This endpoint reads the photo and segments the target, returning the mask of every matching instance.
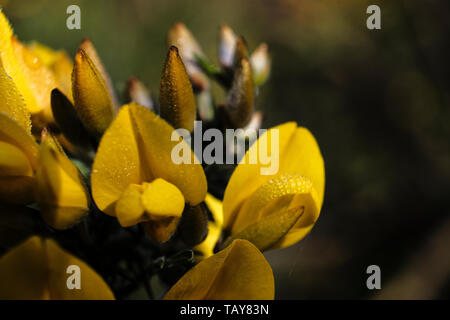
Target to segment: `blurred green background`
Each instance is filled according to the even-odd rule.
[[[219,24],[229,24],[237,34],[244,35],[252,51],[262,41],[268,43],[273,60],[271,77],[258,99],[257,107],[265,113],[264,128],[292,119],[309,128],[317,138],[325,160],[327,181],[324,206],[319,221],[309,236],[295,246],[265,254],[274,269],[277,299],[315,298],[450,298],[450,222],[449,209],[450,159],[449,142],[450,138],[449,67],[450,4],[445,1],[340,1],[336,0],[224,1],[170,1],[158,0],[100,1],[0,0],[20,40],[27,41],[35,40],[55,48],[63,48],[73,57],[80,40],[90,36],[120,93],[130,76],[136,76],[157,94],[162,65],[166,52],[166,32],[175,21],[183,21],[195,35],[210,58],[215,61]],[[369,291],[366,286],[366,267],[372,264],[380,265],[382,275],[382,290]],[[367,30],[366,25],[366,7],[374,3],[381,7],[382,30]],[[81,7],[81,30],[66,29],[66,7],[75,3]]]

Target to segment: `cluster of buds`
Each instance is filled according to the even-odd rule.
[[[255,114],[255,99],[258,87],[264,84],[268,78],[270,71],[270,58],[267,45],[263,43],[250,55],[245,39],[241,36],[237,37],[230,27],[225,25],[220,28],[218,50],[218,57],[219,67],[211,64],[190,32],[182,23],[176,23],[169,32],[168,39],[168,45],[178,47],[195,92],[198,97],[197,101],[200,120],[211,121],[217,113],[222,127],[242,128],[248,125],[253,117],[260,124],[261,113]],[[217,81],[227,91],[226,101],[215,108],[212,100],[210,79]]]
[[[261,163],[239,162],[225,188],[215,185],[224,171],[207,174],[194,152],[176,128],[193,132],[196,119],[220,130],[231,128],[260,128],[262,121],[261,112],[255,112],[255,98],[259,88],[269,77],[270,61],[267,45],[262,44],[250,55],[245,41],[226,26],[220,27],[218,67],[209,62],[194,37],[182,23],[176,23],[168,32],[168,51],[161,75],[159,100],[155,101],[143,83],[134,77],[129,79],[127,89],[128,104],[120,105],[112,82],[90,39],[82,40],[73,62],[64,51],[56,51],[38,43],[22,44],[13,34],[6,17],[0,12],[0,214],[1,229],[0,246],[6,253],[0,257],[0,297],[12,298],[105,299],[123,296],[143,284],[150,297],[155,297],[148,278],[158,276],[171,288],[164,293],[166,299],[273,299],[274,283],[272,271],[261,251],[293,245],[311,230],[319,216],[324,194],[324,164],[317,142],[308,130],[289,122],[267,130],[247,151],[244,160],[261,144],[271,144],[275,135],[280,159],[280,170],[268,176],[259,175]],[[77,265],[83,273],[81,290],[66,290],[66,265]],[[215,105],[211,91],[211,81],[217,81],[227,92],[225,102]],[[173,149],[182,144],[188,163],[175,163],[172,157]],[[85,256],[86,263],[75,256]]]

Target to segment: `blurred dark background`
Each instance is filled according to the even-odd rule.
[[[124,91],[126,80],[135,75],[157,94],[162,65],[166,52],[166,32],[175,21],[183,21],[195,35],[209,57],[215,61],[219,24],[229,24],[236,33],[245,36],[251,51],[262,41],[268,43],[273,60],[271,79],[262,89],[257,107],[266,114],[264,128],[292,119],[309,128],[317,138],[326,163],[326,186],[325,201],[319,221],[309,236],[295,246],[265,254],[274,269],[277,299],[315,298],[450,298],[450,217],[449,213],[450,157],[449,143],[450,133],[449,61],[450,3],[436,0],[410,1],[311,0],[247,1],[166,1],[162,0],[100,1],[0,0],[20,40],[25,42],[35,40],[55,48],[63,48],[73,57],[80,41],[85,37],[91,38],[119,91]],[[366,286],[366,267],[374,263],[381,268],[382,290],[369,291]],[[81,7],[81,30],[70,31],[66,27],[66,7],[74,3]],[[367,30],[366,25],[366,7],[375,3],[381,7],[381,30]]]

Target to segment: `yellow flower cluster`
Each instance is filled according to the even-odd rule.
[[[81,43],[73,62],[64,51],[55,51],[38,43],[22,44],[15,36],[4,14],[0,11],[0,202],[13,211],[31,204],[39,209],[43,221],[54,230],[69,229],[87,217],[94,207],[117,220],[121,227],[142,226],[150,238],[157,243],[166,243],[188,224],[181,232],[192,244],[197,263],[165,294],[165,299],[274,299],[274,281],[271,268],[261,251],[289,246],[299,241],[311,230],[318,218],[324,197],[324,163],[313,134],[291,121],[268,130],[252,145],[234,171],[225,190],[223,203],[207,192],[207,180],[202,165],[195,161],[195,154],[191,152],[191,164],[175,164],[171,159],[171,151],[183,138],[173,139],[175,128],[183,128],[193,132],[196,117],[206,121],[221,116],[223,126],[236,128],[251,125],[254,118],[255,87],[265,83],[270,69],[270,61],[265,43],[249,56],[245,41],[226,26],[221,28],[219,51],[220,70],[211,66],[193,36],[182,23],[176,23],[169,32],[169,49],[161,77],[158,116],[144,86],[135,79],[129,86],[130,103],[120,107],[111,81],[92,43],[87,39]],[[111,299],[115,296],[103,279],[88,265],[60,247],[56,241],[39,235],[33,235],[5,253],[0,259],[0,298],[51,299]],[[274,175],[259,175],[261,165],[248,163],[249,153],[261,143],[270,145],[273,130],[279,131],[280,170]],[[210,78],[217,80],[229,90],[225,105],[211,110]],[[66,286],[66,267],[77,264],[82,271],[81,290],[68,290]],[[91,166],[90,177],[83,176],[72,158],[82,159]],[[208,220],[204,203],[211,214]]]

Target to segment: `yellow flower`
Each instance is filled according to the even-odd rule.
[[[31,126],[30,115],[27,109],[23,98],[13,80],[7,75],[0,57],[0,199],[9,203],[26,204],[36,199],[41,208],[41,212],[45,221],[54,228],[67,228],[88,212],[89,196],[77,168],[66,156],[56,139],[44,131],[41,145],[39,149],[31,133]]]
[[[52,71],[41,61],[37,55],[17,40],[13,33],[8,21],[2,12],[0,12],[0,49],[3,66],[8,76],[12,78],[19,91],[22,96],[26,106],[37,123],[47,123],[53,120],[50,104],[50,94],[51,90],[59,86],[56,78]]]
[[[183,276],[169,291],[163,299],[170,300],[198,300],[202,299],[209,300],[225,300],[229,299],[238,300],[269,300],[274,299],[274,279],[271,267],[262,254],[254,245],[245,240],[235,240],[230,246],[210,257],[200,262]]]
[[[220,217],[223,213],[223,224],[224,234],[228,237],[222,247],[226,246],[236,239],[247,239],[257,246],[261,250],[285,247],[300,241],[311,230],[318,218],[323,201],[325,181],[323,159],[316,141],[312,134],[306,128],[298,127],[294,122],[289,122],[270,129],[255,142],[235,170],[232,175],[225,191],[223,206],[217,200],[207,203],[216,218],[217,224],[213,224],[213,233],[215,225],[221,226]],[[261,163],[255,164],[250,164],[249,155],[263,144],[270,150],[271,136],[274,130],[278,130],[279,142],[275,150],[279,150],[279,171],[273,175],[261,175],[259,170],[265,166]],[[215,233],[197,247],[204,257],[210,256],[219,236]]]
[[[45,222],[56,229],[65,229],[70,227],[77,222],[89,212],[89,194],[84,182],[81,174],[78,169],[69,159],[64,152],[61,146],[54,136],[46,130],[43,130],[39,152],[38,164],[36,174],[35,198],[41,210],[41,214]]]
[[[204,200],[207,187],[206,178],[200,164],[174,164],[171,158],[171,151],[181,138],[168,123],[143,106],[132,103],[122,107],[111,125],[106,131],[101,140],[94,162],[91,178],[93,198],[99,209],[108,214],[116,217],[121,225],[125,227],[142,222],[148,222],[145,226],[152,237],[161,242],[168,240],[173,233],[179,221],[186,202],[193,207]],[[191,163],[194,163],[194,155],[191,151]],[[170,139],[175,134],[177,141]]]
[[[80,300],[89,299],[110,300],[115,298],[107,284],[103,281],[101,277],[85,263],[67,252],[58,246],[56,242],[50,239],[43,239],[37,236],[33,236],[8,252],[0,258],[0,299],[47,299],[64,300],[69,299]],[[75,266],[79,267],[80,277],[80,289],[69,289],[68,284],[71,274],[67,272],[69,266]]]
[[[59,85],[61,91],[70,99],[72,99],[72,85],[71,76],[73,68],[73,63],[65,51],[61,50],[53,50],[53,49],[35,41],[33,41],[28,47],[33,53],[37,55],[40,60],[53,72]]]

